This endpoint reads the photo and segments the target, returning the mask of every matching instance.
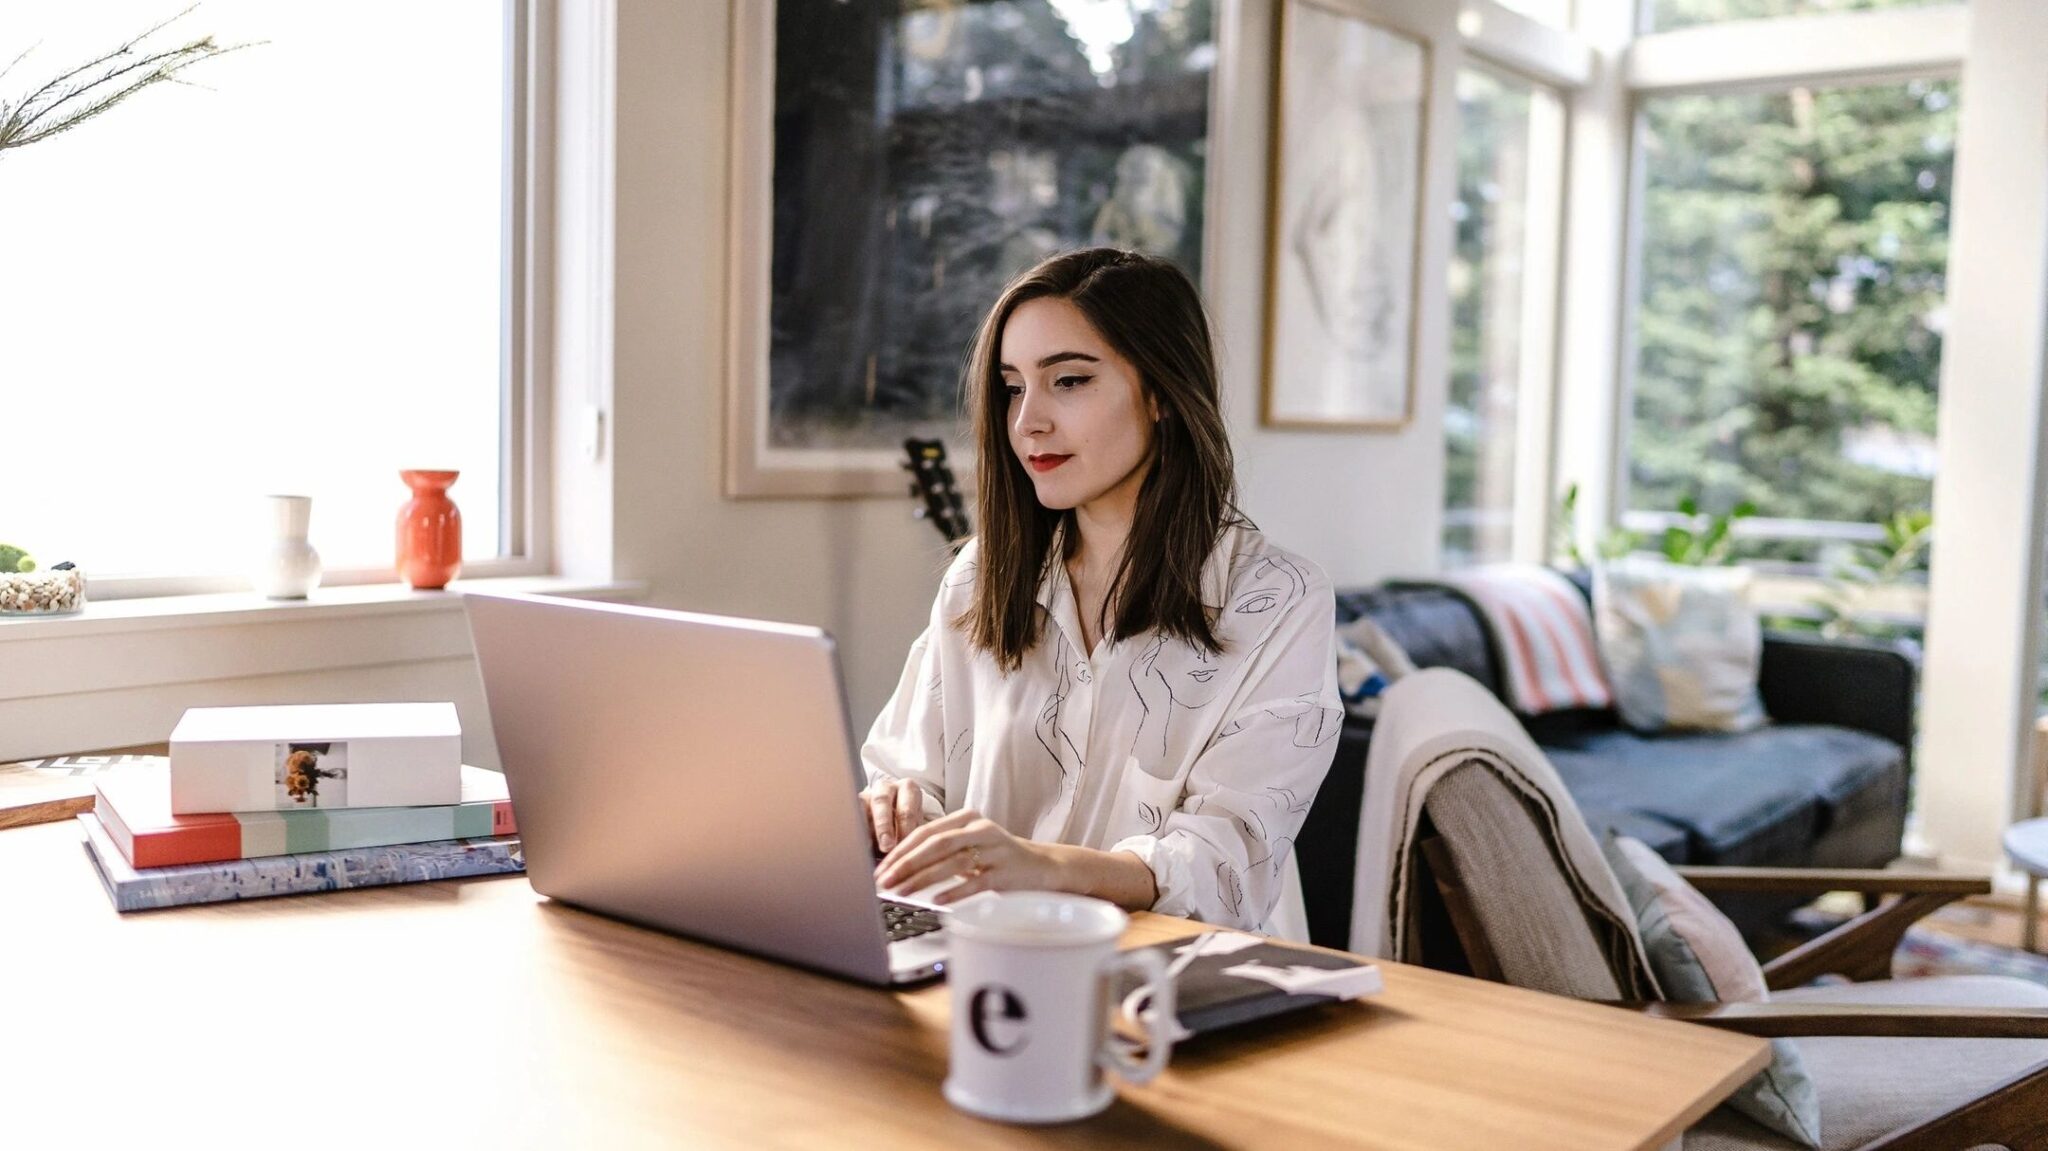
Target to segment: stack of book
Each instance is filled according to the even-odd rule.
[[[86,850],[119,911],[522,871],[524,862],[505,782],[500,774],[460,763],[460,729],[451,704],[379,704],[191,709],[172,734],[169,757],[149,759],[97,778],[92,810],[77,816],[86,833]]]

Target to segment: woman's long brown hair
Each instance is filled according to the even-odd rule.
[[[1080,543],[1071,512],[1042,507],[1007,437],[1009,398],[999,369],[1002,331],[1016,308],[1030,300],[1059,297],[1075,305],[1111,347],[1137,368],[1145,394],[1158,405],[1153,455],[1139,491],[1132,529],[1105,599],[1102,633],[1118,641],[1155,629],[1212,653],[1219,651],[1211,614],[1221,606],[1201,603],[1202,567],[1226,526],[1243,518],[1237,510],[1233,458],[1219,404],[1214,352],[1200,295],[1183,271],[1167,261],[1109,247],[1054,255],[1011,282],[988,313],[971,348],[964,378],[978,452],[979,567],[973,605],[959,620],[974,647],[990,653],[1005,672],[1015,670],[1040,633],[1035,594],[1052,563],[1068,560]]]

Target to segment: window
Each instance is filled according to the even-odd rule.
[[[1558,27],[1567,27],[1570,21],[1571,0],[1499,0],[1502,6],[1542,22]]]
[[[508,269],[508,127],[517,5],[360,0],[346,5],[287,5],[258,0],[210,0],[149,39],[166,47],[209,34],[222,44],[248,44],[183,74],[194,86],[158,84],[74,129],[0,156],[11,228],[0,286],[0,393],[8,413],[8,472],[27,479],[0,508],[0,538],[29,548],[46,563],[69,558],[96,576],[239,574],[262,531],[260,495],[286,491],[313,495],[312,540],[328,569],[389,569],[403,467],[457,468],[468,559],[505,552]],[[0,83],[8,99],[131,38],[166,15],[164,4],[130,0],[78,4],[0,0],[0,60],[33,48]]]
[[[1516,490],[1524,433],[1519,413],[1548,403],[1563,132],[1561,100],[1545,86],[1469,67],[1459,73],[1458,186],[1451,212],[1455,232],[1448,277],[1452,303],[1451,379],[1445,421],[1447,455],[1443,559],[1448,566],[1509,559],[1514,539]]]
[[[1767,519],[1875,524],[1930,504],[1951,183],[1955,154],[1957,84],[1941,79],[1880,86],[1661,97],[1647,102],[1642,121],[1644,172],[1639,303],[1629,463],[1631,509],[1667,513],[1689,495],[1707,510],[1725,510],[1746,499]],[[1820,559],[1812,538],[1767,547],[1773,557],[1811,564]]]
[[[1648,31],[1667,31],[1697,25],[1736,20],[1926,6],[1956,0],[1643,0],[1644,27]]]

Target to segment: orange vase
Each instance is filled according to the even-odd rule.
[[[399,573],[412,588],[425,590],[442,589],[459,573],[462,553],[461,515],[446,492],[459,476],[459,471],[426,470],[401,470],[400,475],[412,490],[412,498],[401,508],[396,525],[396,560]]]

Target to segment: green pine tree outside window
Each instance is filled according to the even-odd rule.
[[[1775,93],[1678,95],[1647,100],[1644,110],[1645,187],[1630,452],[1630,508],[1669,512],[1689,498],[1709,513],[1750,503],[1765,517],[1881,524],[1930,504],[1958,90],[1955,81],[1930,79],[1854,88],[1799,88]],[[1745,544],[1750,557],[1824,563],[1816,544]]]

